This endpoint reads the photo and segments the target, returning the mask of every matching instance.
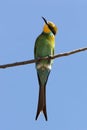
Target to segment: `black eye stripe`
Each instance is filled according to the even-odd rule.
[[[54,35],[56,34],[56,30],[51,26],[49,24],[45,18],[43,16],[42,19],[43,19],[45,23]]]
[[[52,27],[48,24],[47,24],[49,28],[54,35],[56,34],[56,32],[53,27]]]

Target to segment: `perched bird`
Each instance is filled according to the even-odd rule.
[[[42,18],[44,21],[45,22],[42,33],[38,36],[35,42],[34,53],[34,54],[35,59],[44,58],[42,57],[47,57],[47,56],[49,57],[54,55],[55,41],[55,36],[57,32],[57,28],[55,24],[46,20],[43,16]],[[38,117],[41,111],[42,111],[44,115],[46,120],[47,120],[47,116],[46,103],[46,84],[48,79],[49,73],[50,73],[53,61],[52,59],[47,59],[49,60],[41,60],[38,62],[36,62],[36,67],[38,79],[39,85],[39,91],[38,104],[36,118],[35,117],[36,121]]]

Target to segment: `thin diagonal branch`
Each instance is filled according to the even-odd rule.
[[[58,54],[53,56],[41,58],[39,59],[35,59],[24,61],[12,63],[1,65],[0,64],[0,68],[4,69],[9,67],[13,67],[22,65],[31,64],[39,61],[44,59],[45,60],[49,59],[53,59],[62,57],[71,55],[79,52],[86,51],[87,49],[87,47],[83,48],[81,48],[68,52]]]

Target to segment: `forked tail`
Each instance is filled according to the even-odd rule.
[[[46,86],[40,86],[39,89],[39,93],[38,104],[36,118],[35,117],[36,121],[38,117],[41,111],[42,111],[47,122],[47,117],[46,104]]]

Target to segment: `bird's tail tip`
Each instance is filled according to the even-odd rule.
[[[36,116],[35,120],[37,120],[40,113],[41,112],[43,112],[45,119],[47,122],[47,117],[46,104],[46,90],[45,86],[41,86],[43,87],[40,87],[39,91],[39,95],[38,104]]]
[[[46,104],[43,109],[44,110],[40,110],[38,111],[37,109],[37,113],[35,119],[36,120],[37,120],[41,112],[43,112],[46,122],[48,120],[47,115],[46,108]]]

